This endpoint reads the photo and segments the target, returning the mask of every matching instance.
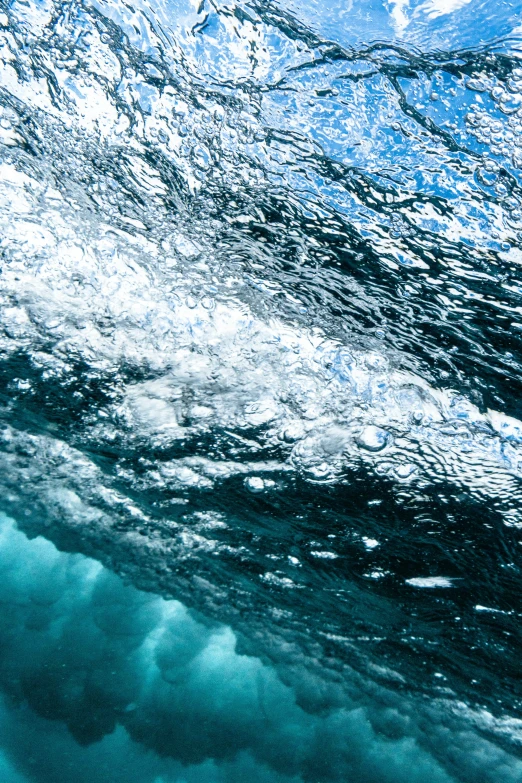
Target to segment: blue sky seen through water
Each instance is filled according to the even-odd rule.
[[[518,783],[522,775],[520,744],[522,394],[522,81],[520,4],[454,0],[383,3],[87,2],[3,3],[0,15],[0,459],[2,610],[0,621],[0,771],[8,783],[105,779],[145,783],[397,783],[404,781]]]

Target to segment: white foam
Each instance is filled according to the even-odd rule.
[[[516,482],[522,475],[522,423],[499,412],[482,413],[466,399],[448,390],[436,390],[420,377],[393,367],[385,352],[332,339],[322,328],[286,322],[276,311],[265,319],[256,314],[244,295],[252,296],[235,274],[218,280],[212,272],[212,250],[209,246],[198,266],[153,241],[99,224],[85,225],[53,192],[45,193],[35,180],[4,163],[1,182],[4,265],[0,288],[4,303],[2,349],[8,354],[29,349],[55,381],[67,382],[71,358],[85,362],[92,372],[114,379],[114,402],[102,407],[90,431],[96,442],[121,439],[147,456],[147,450],[187,441],[206,433],[226,433],[242,447],[241,461],[183,458],[151,466],[147,474],[149,482],[205,488],[233,473],[299,471],[312,482],[341,482],[353,465],[362,464],[401,483],[438,481],[441,473],[452,483],[490,497],[515,500],[519,491]],[[281,458],[260,466],[254,456],[267,444],[278,448]],[[123,381],[127,367],[154,373],[153,380]],[[36,211],[38,200],[38,232],[26,215]],[[518,524],[516,509],[510,511],[509,524]]]
[[[405,580],[407,584],[409,584],[415,587],[426,588],[445,588],[454,587],[454,580],[451,578],[439,576],[434,576],[430,577],[416,577]]]

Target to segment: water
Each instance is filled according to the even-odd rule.
[[[105,779],[129,783],[258,783],[522,781],[521,599],[522,393],[522,4],[481,0],[305,3],[29,2],[3,3],[0,13],[0,298],[0,475],[1,521],[0,770],[8,783]]]

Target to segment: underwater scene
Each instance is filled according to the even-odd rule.
[[[7,783],[522,783],[522,0],[0,0],[0,782]]]

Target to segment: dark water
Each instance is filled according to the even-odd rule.
[[[485,0],[249,2],[28,2],[0,3],[0,537],[0,773],[5,783],[114,781],[124,783],[517,783],[522,780],[522,372],[522,3]]]

